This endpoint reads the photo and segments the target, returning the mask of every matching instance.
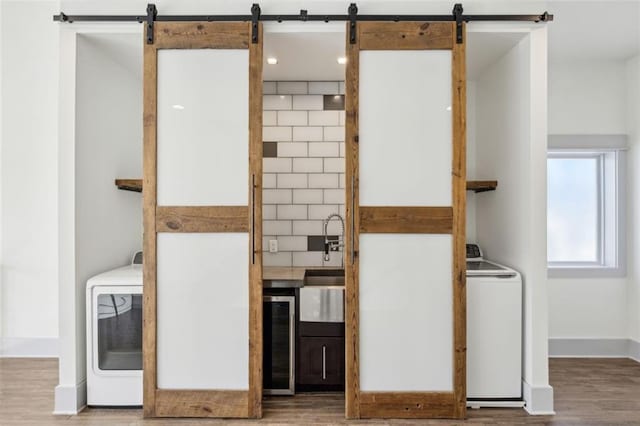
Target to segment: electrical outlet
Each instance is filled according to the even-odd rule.
[[[276,240],[269,240],[269,252],[272,253],[277,253],[278,251],[278,241]]]

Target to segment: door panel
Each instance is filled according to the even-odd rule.
[[[247,233],[160,233],[157,242],[157,293],[158,336],[157,341],[158,389],[215,389],[248,390],[248,285],[249,246]]]
[[[247,49],[191,49],[187,50],[166,49],[158,51],[158,66],[157,70],[158,86],[157,150],[158,206],[248,205],[249,143],[237,143],[248,141],[249,123],[248,97],[249,83],[249,53]]]
[[[377,50],[360,52],[359,90],[360,94],[359,123],[359,136],[362,141],[359,154],[360,168],[360,192],[359,201],[362,206],[447,206],[451,205],[451,59],[451,51],[428,50],[416,51]]]
[[[464,418],[466,411],[465,370],[465,178],[465,103],[464,43],[456,43],[455,23],[403,22],[358,22],[355,44],[347,36],[346,104],[347,220],[350,230],[347,234],[346,297],[346,412],[348,418]]]
[[[262,32],[258,25],[258,42],[251,43],[251,22],[155,22],[155,43],[145,44],[144,181],[144,322],[143,345],[145,417],[260,417],[262,393],[262,320],[261,206],[262,158]]]
[[[451,352],[453,335],[452,314],[451,258],[452,242],[450,235],[407,234],[377,234],[361,233],[360,240],[360,348],[361,353],[360,372],[360,390],[368,391],[453,391],[453,362]]]

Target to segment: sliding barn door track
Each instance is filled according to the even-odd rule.
[[[67,15],[62,12],[53,16],[53,21],[70,23],[77,22],[137,22],[146,24],[146,39],[148,44],[154,44],[154,22],[159,21],[189,21],[193,22],[238,21],[252,22],[252,43],[258,43],[258,21],[270,21],[281,22],[290,21],[307,22],[311,21],[320,22],[349,21],[350,41],[353,45],[356,41],[356,27],[358,21],[390,21],[394,22],[409,21],[428,21],[435,22],[450,21],[456,23],[457,33],[456,38],[458,43],[463,43],[463,35],[462,28],[463,22],[486,21],[509,21],[548,22],[553,20],[553,15],[546,12],[536,15],[464,15],[462,4],[458,3],[454,5],[452,13],[448,15],[394,15],[390,14],[368,15],[359,15],[356,3],[351,3],[346,15],[310,15],[307,10],[300,10],[300,14],[262,15],[260,6],[256,3],[252,5],[249,15],[159,15],[155,4],[148,4],[146,15]]]

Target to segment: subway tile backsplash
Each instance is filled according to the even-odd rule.
[[[302,82],[298,81],[276,82],[264,82],[263,147],[264,158],[263,197],[264,266],[343,266],[342,252],[331,252],[330,261],[325,261],[323,255],[323,220],[332,213],[344,214],[345,208],[344,179],[344,83],[337,81],[322,81]],[[333,219],[329,226],[329,235],[335,239],[341,232],[340,221]],[[268,253],[270,240],[278,240],[278,253]]]

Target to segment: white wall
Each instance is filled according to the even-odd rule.
[[[551,63],[549,69],[549,134],[626,134],[626,96],[625,67],[622,61],[600,61]],[[627,280],[624,276],[610,278],[549,278],[549,338],[627,338]]]
[[[548,381],[547,348],[546,211],[546,33],[546,29],[533,31],[498,61],[487,69],[476,81],[476,169],[479,176],[496,178],[499,182],[499,189],[477,198],[477,236],[483,247],[487,258],[498,260],[520,271],[523,275],[524,361],[523,372],[525,400],[529,411],[539,413],[553,411],[552,391]]]
[[[51,16],[57,8],[56,2],[38,1],[31,2],[3,1],[0,6],[2,13],[0,24],[2,47],[2,123],[0,165],[2,186],[1,233],[0,320],[1,328],[0,355],[27,356],[57,356],[58,317],[57,278],[58,265],[57,236],[57,118],[58,48],[57,27],[51,23]]]
[[[598,60],[581,62],[551,62],[549,66],[549,134],[622,134],[626,132],[625,77],[624,62]]]
[[[628,292],[627,297],[628,327],[629,337],[637,342],[640,342],[640,267],[639,263],[640,249],[640,224],[638,220],[640,212],[640,156],[640,54],[626,62],[627,104],[627,128],[629,149],[628,154],[627,180],[628,208],[628,251]],[[635,352],[634,356],[640,360],[640,353]],[[640,343],[637,346],[637,351],[640,352]]]
[[[133,252],[141,248],[142,236],[142,194],[117,190],[114,184],[114,178],[134,178],[142,176],[142,68],[140,34],[76,34],[73,28],[61,29],[61,121],[59,161],[61,166],[59,194],[60,198],[60,345],[60,371],[55,404],[55,413],[73,413],[82,408],[86,399],[85,389],[86,367],[85,350],[85,292],[87,279],[97,273],[129,263]]]

